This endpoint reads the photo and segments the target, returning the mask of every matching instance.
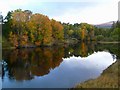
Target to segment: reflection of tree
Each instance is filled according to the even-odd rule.
[[[73,56],[73,55],[78,57],[79,56],[83,57],[87,57],[88,55],[93,53],[94,51],[94,43],[90,43],[82,42],[80,43],[75,44],[77,45],[72,45],[66,48],[65,51],[65,57],[68,57]]]
[[[81,48],[81,53],[82,57],[88,56],[87,55],[87,47],[85,43],[83,42],[82,41]]]
[[[48,74],[51,67],[52,61],[52,52],[51,54],[52,50],[48,48],[41,49],[39,48],[34,50],[36,51],[34,52],[36,52],[31,60],[32,62],[31,61],[32,66],[31,64],[31,70],[32,74],[39,76],[44,76],[42,75]]]
[[[110,52],[111,54],[115,54],[117,57],[118,60],[120,56],[120,52],[118,44],[97,44],[95,48],[95,51],[101,51],[106,50]]]
[[[62,59],[64,56],[64,48],[63,47],[59,47],[59,49],[57,46],[55,49],[54,47],[53,55],[52,68],[56,68],[54,67],[59,66],[62,61]]]
[[[12,50],[7,50],[3,52],[3,58],[6,62],[7,64],[8,65],[3,67],[7,68],[8,73],[9,77],[10,78],[15,79],[20,81],[25,80],[29,80],[33,78],[35,77],[33,76],[42,76],[49,73],[51,69],[53,69],[58,66],[59,66],[62,61],[62,57],[64,56],[64,48],[58,47],[60,48],[57,47],[53,48],[44,48],[28,49],[22,49],[18,50],[20,49]]]
[[[55,48],[53,49],[49,48],[45,48],[41,50],[39,51],[41,52],[37,52],[35,56],[36,57],[32,59],[32,63],[31,67],[32,65],[31,69],[33,74],[38,76],[42,76],[49,73],[50,71],[50,69],[54,69],[55,67],[59,66],[62,61],[62,58],[64,54],[63,52],[63,48]]]
[[[59,66],[62,61],[62,57],[67,58],[74,55],[74,56],[79,57],[77,56],[86,57],[91,54],[95,51],[97,52],[98,51],[109,50],[113,55],[114,59],[115,58],[117,57],[114,57],[114,54],[118,56],[119,55],[118,46],[116,44],[111,45],[107,44],[109,45],[97,44],[95,47],[95,44],[90,42],[90,43],[83,42],[75,45],[71,45],[67,47],[63,48],[64,47],[55,47],[57,46],[51,47],[38,48],[30,49],[23,49],[7,50],[3,50],[3,59],[7,64],[8,65],[4,65],[3,72],[3,77],[8,70],[8,75],[10,79],[23,80],[29,80],[33,78],[35,77],[33,76],[42,76],[49,73],[51,69],[53,69]]]
[[[33,78],[33,77],[30,73],[29,74],[30,70],[29,66],[30,62],[26,60],[26,58],[27,54],[28,54],[26,50],[19,50],[15,49],[17,50],[11,50],[8,52],[4,52],[3,54],[3,58],[6,57],[5,59],[7,63],[7,67],[6,67],[8,71],[8,74],[10,78],[15,78],[17,80],[29,80]],[[7,57],[5,56],[4,55],[4,54],[8,56]]]

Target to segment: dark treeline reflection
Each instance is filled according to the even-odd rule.
[[[11,79],[22,80],[29,80],[33,78],[35,77],[33,76],[41,76],[45,75],[49,73],[51,69],[53,69],[58,66],[59,66],[62,61],[62,57],[64,57],[64,48],[58,47],[60,48],[44,48],[28,49],[23,49],[7,50],[3,50],[3,57],[4,61],[8,64],[5,66],[3,67],[5,67],[3,71],[3,78],[5,73],[4,71],[8,71],[8,75],[10,76],[7,76]]]
[[[87,43],[84,42],[80,43],[79,43],[75,45],[71,45],[65,48],[65,56],[64,54],[65,58],[67,58],[74,55],[74,56],[79,57],[77,56],[86,57],[90,55],[90,54],[94,53],[94,48],[95,50],[94,46],[95,48],[95,43],[90,43],[92,42]]]
[[[60,63],[64,60],[61,58],[67,58],[74,55],[74,56],[79,57],[77,56],[86,57],[90,55],[95,52],[100,51],[107,50],[114,55],[118,55],[118,45],[115,44],[111,45],[103,45],[92,43],[77,43],[79,44],[68,46],[62,46],[56,47],[58,46],[52,47],[48,47],[25,49],[6,50],[4,48],[3,53],[3,71],[2,75],[3,81],[6,74],[8,78],[12,80],[19,80],[17,81],[29,80],[33,79],[36,76],[42,76],[46,75],[51,72],[49,70],[54,69],[60,65]]]

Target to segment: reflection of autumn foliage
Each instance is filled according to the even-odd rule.
[[[63,60],[62,58],[65,57],[67,57],[66,58],[74,55],[77,56],[85,57],[88,56],[88,53],[92,54],[93,52],[93,48],[92,50],[91,45],[88,45],[84,42],[83,42],[74,46],[70,46],[65,48],[65,51],[64,48],[59,46],[58,48],[57,46],[51,47],[37,48],[27,49],[23,49],[7,50],[3,50],[3,58],[7,63],[6,69],[7,67],[9,77],[15,78],[17,80],[29,80],[33,78],[35,77],[33,76],[42,76],[47,74],[51,71],[50,70],[55,68],[58,67]],[[94,48],[94,45],[93,46]]]
[[[3,59],[4,57],[7,63],[8,74],[9,76],[14,78],[15,79],[20,81],[23,80],[29,80],[33,78],[35,76],[42,76],[49,73],[51,69],[53,69],[58,66],[59,66],[62,61],[62,57],[64,56],[64,49],[62,48],[38,48],[34,49],[20,49],[19,51],[19,49],[7,51],[6,49],[3,54]]]
[[[25,50],[21,50],[19,51],[18,49],[19,53],[18,57],[22,60],[27,60],[28,58],[28,53],[26,48]],[[27,53],[26,54],[26,52],[27,52]]]
[[[54,48],[53,55],[53,61],[52,68],[56,68],[54,67],[59,66],[62,61],[62,58],[60,57],[64,57],[64,48],[62,47],[60,48]]]
[[[79,57],[77,56],[86,57],[94,52],[94,43],[89,43],[89,44],[85,42],[80,42],[82,43],[77,43],[76,45],[72,45],[68,47],[65,48],[65,56],[63,57],[67,58],[74,55],[74,56]]]
[[[63,50],[61,52],[61,48],[58,48],[56,52],[55,48],[54,50],[50,48],[45,48],[41,50],[40,48],[35,50],[38,52],[36,54],[34,59],[33,57],[32,63],[34,63],[30,66],[33,66],[31,68],[32,74],[39,76],[42,76],[49,73],[51,69],[53,69],[58,66],[59,66],[62,61],[62,59],[63,55],[64,55]],[[60,52],[57,52],[58,50]],[[54,53],[55,51],[56,55]],[[63,53],[63,54],[59,54],[62,53]]]
[[[17,64],[16,66],[11,68],[10,73],[12,73],[12,74],[15,79],[20,81],[25,80],[29,80],[33,78],[33,75],[31,75],[30,70],[30,68],[25,66],[28,64],[26,62],[26,64],[22,66],[22,65],[21,66]],[[22,64],[23,64],[24,63],[20,63]],[[18,65],[18,66],[17,67],[17,65]]]
[[[39,49],[35,49],[36,53],[36,55],[35,53],[33,57],[35,57],[30,60],[32,61],[31,64],[32,62],[31,69],[32,74],[39,76],[42,76],[49,73],[50,68],[51,68],[52,55],[51,51],[52,52],[48,47],[48,49],[44,48],[46,49],[42,49],[38,48]]]
[[[85,43],[83,42],[82,41],[81,47],[81,51],[82,55],[81,53],[82,57],[83,57],[87,56],[87,47]]]
[[[10,50],[10,52],[5,52],[4,54],[4,50],[3,53],[3,58],[5,54],[5,56],[5,60],[9,59],[9,63],[15,63],[18,55],[18,50],[13,50],[15,51]],[[11,52],[12,52],[12,53],[11,54]]]

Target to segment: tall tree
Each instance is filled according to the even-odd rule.
[[[34,32],[36,33],[34,34],[36,39],[35,43],[39,45],[43,44],[41,45],[47,45],[51,44],[52,40],[52,29],[50,19],[48,17],[41,14],[34,14],[33,16],[32,14],[31,21],[32,23],[33,21],[33,26],[35,27],[32,27],[36,30]]]
[[[51,20],[52,30],[52,35],[55,42],[58,41],[62,41],[64,39],[64,35],[63,26],[58,22],[53,19]]]

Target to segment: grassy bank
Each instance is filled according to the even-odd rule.
[[[117,62],[113,64],[105,70],[103,72],[100,77],[96,78],[97,79],[92,79],[79,84],[76,86],[74,87],[77,88],[118,88],[119,86],[118,85],[119,81],[119,77],[120,77],[118,73],[120,73],[118,71],[118,67],[119,59]]]
[[[103,44],[119,44],[120,42],[118,41],[98,41],[98,43]]]

